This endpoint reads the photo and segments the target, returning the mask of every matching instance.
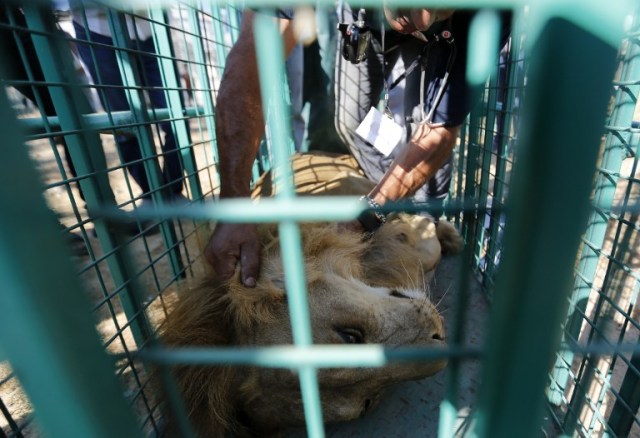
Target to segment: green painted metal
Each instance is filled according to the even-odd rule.
[[[282,43],[275,23],[269,16],[257,14],[254,19],[255,33],[262,38],[256,38],[256,47],[260,77],[264,116],[269,130],[269,137],[274,164],[272,170],[274,184],[276,188],[277,198],[292,200],[295,196],[292,171],[289,161],[291,140],[288,113],[285,103],[285,82],[284,65],[280,60],[284,59]],[[302,347],[312,345],[312,337],[309,313],[300,231],[297,223],[290,221],[281,221],[279,226],[282,256],[284,267],[287,296],[295,345]],[[316,370],[309,366],[300,366],[299,373],[308,436],[322,438],[324,434],[319,389]]]
[[[467,175],[466,167],[468,162],[466,158],[467,151],[468,123],[465,123],[461,128],[459,145],[454,151],[455,156],[454,162],[456,166],[455,179],[455,184],[453,184],[449,196],[445,201],[444,207],[448,210],[450,208],[453,199],[463,199],[463,186],[464,180],[463,176]],[[457,214],[451,218],[458,229],[462,231],[461,223],[462,219],[461,214]]]
[[[440,417],[438,427],[438,437],[451,437],[455,436],[455,426],[458,418],[459,402],[458,403],[459,393],[458,385],[460,378],[460,372],[461,360],[466,360],[471,356],[457,357],[452,355],[448,364],[448,371],[449,375],[447,383],[447,389],[445,398],[440,406]],[[464,342],[465,326],[470,299],[470,277],[467,271],[463,269],[459,274],[458,283],[458,290],[455,302],[454,326],[449,341],[451,347],[448,349],[450,353],[459,346],[462,346]],[[467,245],[462,255],[462,260],[468,266],[472,266],[473,258],[473,252],[470,245]],[[473,220],[472,216],[470,212],[464,212],[465,219]],[[462,347],[464,351],[469,347]]]
[[[586,221],[591,178],[597,157],[601,126],[608,99],[608,84],[615,68],[615,47],[561,17],[547,21],[538,34],[532,50],[527,102],[524,110],[517,170],[514,174],[510,200],[508,205],[509,223],[505,233],[505,244],[501,275],[497,280],[488,336],[487,357],[485,362],[477,418],[477,432],[480,437],[508,437],[517,429],[520,436],[535,436],[541,421],[546,370],[560,339],[560,324],[567,306],[568,285],[582,226]],[[575,103],[588,95],[590,100],[589,109],[578,112],[572,110]],[[599,61],[596,66],[592,61],[595,56]],[[588,68],[590,75],[580,74]],[[591,49],[587,53],[583,49],[586,45]],[[561,215],[548,214],[562,211]]]
[[[476,266],[482,255],[482,239],[477,237],[481,230],[481,224],[485,213],[480,208],[480,204],[478,200],[481,195],[479,192],[476,180],[478,176],[480,155],[481,151],[480,144],[480,140],[482,133],[482,112],[480,108],[474,108],[470,111],[465,148],[466,155],[465,159],[466,163],[464,183],[464,199],[471,199],[474,205],[474,211],[463,217],[462,227],[461,232],[466,245],[470,246],[474,259],[471,264]]]
[[[220,6],[216,4],[211,6],[211,12],[212,25],[216,43],[215,47],[216,51],[216,61],[219,63],[221,71],[226,67],[226,59],[229,49],[224,43],[225,39],[224,30],[224,21],[222,15],[222,10]]]
[[[469,38],[477,47],[482,49],[479,53],[473,54],[474,50],[469,50],[469,63],[477,66],[476,70],[469,71],[467,79],[474,86],[484,85],[488,76],[492,73],[491,69],[496,65],[492,59],[498,51],[499,17],[492,11],[480,14],[471,25]],[[448,376],[446,396],[440,407],[440,421],[438,427],[438,436],[446,437],[455,436],[455,426],[458,416],[458,383],[460,379],[460,360],[454,357],[448,364]],[[464,269],[459,277],[458,294],[455,303],[454,327],[450,339],[451,345],[459,345],[463,344],[467,308],[469,303],[469,275]],[[472,261],[472,252],[469,245],[463,255],[463,260]],[[469,213],[465,212],[463,222],[476,221]],[[473,62],[478,58],[482,58],[482,62]],[[467,169],[467,177],[469,178],[469,169]],[[468,184],[472,179],[467,179]],[[496,53],[490,55],[491,51]]]
[[[88,106],[79,89],[68,85],[64,87],[51,87],[50,92],[63,130],[79,134],[67,136],[67,144],[73,161],[80,174],[93,176],[79,181],[85,196],[88,211],[97,211],[105,206],[115,206],[115,200],[105,173],[106,163],[99,137],[83,125],[78,110],[88,111]],[[126,244],[122,236],[112,234],[107,224],[96,216],[95,227],[106,254],[111,254],[107,260],[110,272],[116,284],[122,288],[121,295],[124,307],[134,316],[141,311],[130,280],[136,276],[121,252],[117,250]],[[52,83],[73,84],[75,75],[66,42],[34,33],[33,39],[43,70],[45,79]],[[42,31],[44,35],[53,33],[52,24],[45,11],[33,6],[25,6],[24,11],[27,22],[31,28]],[[132,318],[133,323],[131,327],[135,337],[141,344],[149,335],[149,328],[145,322],[139,318]]]
[[[123,399],[120,387],[113,374],[113,361],[106,357],[94,328],[89,309],[69,258],[51,255],[67,254],[52,213],[45,207],[39,177],[27,155],[17,124],[8,123],[3,128],[4,168],[0,175],[0,184],[13,189],[0,191],[0,202],[11,214],[0,214],[0,306],[2,313],[0,320],[0,343],[38,412],[38,421],[51,437],[86,437],[141,436],[131,411]],[[10,121],[15,118],[4,93],[0,93],[0,120]]]
[[[640,42],[630,36],[628,42],[620,80],[613,83],[621,88],[617,94],[608,134],[609,144],[618,148],[618,154],[634,146],[631,142],[631,132],[621,132],[617,127],[631,126],[640,91]],[[615,293],[614,275],[620,261],[613,258],[633,253],[635,244],[630,242],[634,228],[627,228],[623,235],[622,231],[625,221],[618,219],[610,253],[612,257],[609,260],[601,289],[601,295],[597,302],[593,320],[590,324],[595,324],[597,328],[589,334],[588,344],[598,339],[604,331],[604,325],[619,311],[608,306],[607,297]],[[640,406],[638,369],[634,366],[639,364],[638,356],[633,355],[630,362],[634,367],[629,369],[626,373],[612,412],[608,421],[600,421],[607,427],[611,427],[611,433],[616,436],[628,436],[635,421],[635,415]],[[575,391],[570,404],[570,413],[565,421],[567,431],[575,430],[580,419],[573,413],[579,413],[587,395],[582,391]],[[589,356],[582,361],[586,372],[580,372],[579,386],[585,388],[591,384],[598,356]],[[619,359],[616,354],[609,368],[609,374],[605,377],[598,403],[602,404],[614,366]],[[635,199],[630,199],[632,184],[629,183],[623,202],[615,208],[623,212],[628,211],[629,204],[639,201]],[[640,30],[640,17],[636,13],[635,22],[631,27],[630,35]],[[630,175],[635,175],[638,162],[636,158]],[[640,143],[636,143],[635,157],[640,151]],[[630,303],[635,303],[637,296],[632,296]],[[632,311],[631,307],[623,313],[630,315]],[[624,326],[621,331],[621,337],[627,331]],[[615,171],[615,167],[608,169]],[[589,275],[589,271],[582,274]]]
[[[138,124],[129,111],[111,111],[108,113],[84,113],[79,116],[83,122],[83,126],[93,131],[100,131],[107,134],[134,133]],[[23,117],[18,120],[25,132],[31,139],[45,138],[51,135],[51,131],[60,129],[60,122],[58,116],[50,116],[48,117]],[[150,122],[155,123],[165,121],[170,119],[170,109],[159,109],[147,110],[147,117]],[[213,110],[190,107],[183,110],[182,117],[188,118],[199,117],[204,117],[211,118],[215,115]]]
[[[484,86],[486,82],[487,77],[494,73],[497,55],[499,50],[500,18],[497,12],[492,10],[483,10],[475,16],[470,26],[469,33],[468,66],[466,74],[467,82],[472,86]]]
[[[132,58],[128,51],[121,48],[131,47],[131,40],[128,33],[124,15],[113,10],[108,10],[108,18],[114,44],[121,49],[116,50],[116,55],[128,101],[133,116],[139,124],[137,128],[137,136],[148,180],[154,207],[164,204],[164,193],[162,173],[156,158],[156,149],[149,119],[144,118],[148,111],[142,89],[137,85],[144,83],[141,79],[142,72],[138,71],[137,64]],[[184,266],[179,250],[176,233],[172,221],[164,221],[159,225],[165,242],[174,275],[179,276],[184,276]]]
[[[284,346],[224,348],[220,347],[202,348],[190,347],[167,349],[153,347],[139,351],[137,356],[143,360],[166,365],[189,364],[200,364],[207,365],[220,364],[247,365],[264,367],[295,368],[299,366],[323,368],[345,367],[349,368],[368,367],[379,367],[387,365],[394,361],[408,362],[426,360],[437,360],[445,357],[457,359],[468,358],[474,359],[483,356],[479,347],[451,347],[420,349],[409,347],[399,347],[391,348],[376,344],[365,345],[334,345]]]
[[[204,45],[201,38],[203,34],[200,21],[196,9],[189,7],[185,9],[188,15],[188,22],[191,29],[193,29],[193,35],[190,41],[192,45],[194,54],[197,73],[202,83],[202,87],[206,90],[213,90],[213,85],[210,80],[206,65],[207,56]],[[203,99],[204,111],[202,115],[206,117],[206,121],[208,132],[211,138],[211,143],[216,171],[214,185],[219,186],[217,167],[218,160],[217,142],[214,119],[215,107],[212,93],[200,93]]]
[[[154,211],[140,210],[133,214],[114,209],[100,209],[100,213],[115,220],[124,221],[130,220],[132,216],[142,219],[192,218],[198,220],[208,220],[241,223],[247,220],[256,223],[278,222],[287,220],[311,222],[324,221],[347,221],[355,219],[363,210],[363,206],[356,197],[348,197],[328,196],[321,199],[311,199],[307,197],[288,199],[265,198],[257,202],[247,199],[238,198],[219,200],[215,204],[191,205],[184,207],[168,205]]]
[[[266,117],[270,126],[270,149],[265,149],[263,168],[273,159],[281,197],[256,204],[248,200],[226,200],[207,205],[181,207],[162,205],[155,211],[139,212],[137,218],[281,222],[280,228],[295,346],[253,349],[166,350],[147,342],[151,330],[140,316],[143,307],[136,294],[135,278],[139,275],[126,263],[124,239],[108,233],[101,220],[96,218],[98,234],[108,254],[109,268],[118,282],[116,293],[131,297],[127,314],[137,332],[138,356],[142,361],[164,364],[198,363],[246,364],[270,367],[287,367],[299,369],[309,436],[324,436],[315,368],[341,366],[382,366],[392,361],[450,357],[448,392],[441,406],[439,436],[453,436],[458,406],[457,382],[462,359],[482,358],[486,365],[476,434],[480,436],[534,435],[540,416],[545,376],[566,304],[565,288],[586,202],[591,164],[595,158],[596,132],[599,114],[604,111],[607,60],[612,59],[607,43],[618,42],[620,27],[613,26],[627,2],[614,2],[604,10],[600,1],[545,0],[534,3],[526,38],[538,42],[537,66],[554,65],[551,78],[536,70],[530,88],[534,103],[529,108],[529,130],[520,141],[513,189],[507,186],[506,171],[511,154],[503,142],[495,153],[491,149],[496,89],[485,91],[484,108],[474,109],[469,127],[465,127],[458,162],[460,171],[454,198],[446,207],[462,221],[468,252],[463,256],[469,265],[477,267],[482,256],[492,260],[501,246],[497,239],[504,192],[510,192],[508,234],[496,291],[489,347],[485,352],[460,345],[467,308],[469,272],[462,271],[449,349],[391,351],[378,346],[337,348],[311,345],[298,220],[352,220],[362,210],[355,199],[327,198],[313,201],[294,198],[287,158],[291,151],[283,76],[278,58],[280,43],[270,23],[257,21],[259,48]],[[215,148],[216,142],[213,126],[215,84],[209,83],[207,50],[198,37],[202,32],[197,14],[212,10],[218,61],[223,63],[227,53],[224,30],[237,37],[237,10],[228,2],[189,1],[188,14],[196,60],[188,62],[209,94],[202,99],[204,109],[183,107],[173,63],[174,59],[164,16],[159,10],[151,11],[161,60],[168,73],[164,84],[171,105],[167,110],[148,110],[142,101],[135,71],[125,71],[133,109],[131,113],[90,114],[72,98],[78,92],[66,87],[64,78],[54,76],[56,71],[66,71],[65,60],[57,57],[56,44],[49,41],[49,31],[32,20],[39,43],[54,55],[40,54],[47,64],[48,82],[55,95],[59,117],[36,122],[23,120],[35,138],[50,138],[53,127],[64,129],[75,162],[80,163],[81,184],[92,200],[87,202],[91,215],[117,220],[130,220],[132,215],[113,210],[114,201],[108,184],[97,132],[135,131],[142,139],[144,157],[154,156],[150,124],[171,119],[181,144],[191,152],[187,118],[204,116]],[[623,432],[634,419],[627,413],[637,405],[637,373],[630,368],[606,430]],[[569,344],[561,351],[562,365],[578,354],[596,356],[633,352],[631,363],[637,363],[637,346],[611,346],[595,340],[586,347]],[[625,141],[607,143],[611,153],[629,152],[637,143],[638,131],[621,131]],[[486,53],[498,53],[488,42],[496,27],[487,23],[475,40]],[[493,63],[480,56],[473,83],[481,87]],[[594,225],[610,216],[610,198],[597,198]],[[122,13],[111,11],[112,26],[121,32],[120,48],[128,47]],[[586,361],[583,370],[566,372],[581,388],[591,381]],[[482,274],[486,291],[492,291],[497,264],[489,263]],[[482,5],[494,8],[523,8],[519,0],[482,1]],[[610,190],[618,169],[602,171],[600,191]],[[579,114],[566,117],[586,94],[596,101]],[[433,6],[478,6],[470,0],[434,0]],[[583,250],[586,259],[599,256],[600,246],[588,235],[589,243]],[[601,405],[601,398],[571,401],[570,412],[578,412],[582,402],[595,407]],[[159,169],[154,163],[147,168],[154,190],[160,187]],[[591,288],[591,273],[581,270],[576,284]],[[55,320],[59,307],[39,309],[46,321]],[[46,400],[44,388],[28,385],[34,400]],[[484,228],[488,195],[493,197],[490,227]],[[166,247],[176,249],[177,236],[164,235]],[[521,78],[512,70],[508,88],[521,84]],[[149,7],[149,2],[126,1],[126,11],[136,6]],[[638,83],[618,84],[636,95]],[[585,202],[569,208],[562,196]],[[497,162],[495,179],[489,178],[490,160]],[[123,69],[127,69],[127,50],[119,50]],[[174,259],[173,271],[182,272],[181,259]],[[508,92],[506,108],[513,106],[514,92]],[[13,283],[24,286],[14,273],[7,273]],[[264,1],[246,1],[247,5],[265,6]],[[575,306],[576,321],[582,321],[583,313]],[[113,436],[118,423],[103,430]],[[557,16],[568,19],[560,24],[548,18]],[[572,164],[565,175],[560,170],[569,160]],[[502,137],[509,137],[508,123],[504,123]],[[586,431],[593,430],[593,423],[579,425]],[[64,354],[42,350],[46,357]],[[586,59],[600,61],[585,68]],[[407,0],[404,5],[418,5],[422,2]],[[74,304],[65,310],[82,312]],[[375,5],[379,1],[363,1],[362,5]],[[7,355],[13,361],[14,351],[7,348]],[[283,1],[277,7],[300,3]],[[130,352],[117,358],[130,360]],[[596,421],[607,422],[599,413]]]
[[[229,31],[232,39],[234,41],[238,38],[239,34],[240,24],[242,17],[242,12],[244,5],[244,0],[239,1],[227,1],[225,2],[227,14],[227,23],[229,27]]]
[[[493,281],[497,270],[502,243],[501,238],[503,231],[503,215],[500,210],[504,207],[505,198],[509,188],[507,184],[508,179],[507,166],[512,160],[512,153],[513,145],[509,147],[511,140],[511,127],[512,121],[516,122],[514,115],[516,99],[516,94],[522,94],[521,90],[524,88],[524,67],[521,60],[520,41],[523,34],[524,20],[522,8],[514,11],[514,16],[512,22],[512,34],[510,43],[509,57],[505,60],[507,72],[507,83],[501,85],[498,81],[494,84],[498,87],[505,86],[502,105],[502,130],[496,133],[499,137],[499,141],[484,146],[493,148],[493,144],[497,144],[497,150],[495,150],[495,171],[490,218],[491,224],[488,234],[488,243],[485,256],[485,282],[489,289],[493,289]],[[498,94],[503,90],[497,89]]]
[[[192,146],[193,144],[187,122],[183,117],[183,100],[180,94],[180,81],[178,76],[174,53],[169,33],[168,24],[164,10],[156,8],[149,8],[149,16],[160,69],[165,90],[166,98],[170,113],[176,141],[181,153],[181,161],[186,172],[192,198],[200,200],[203,196]]]
[[[590,279],[594,277],[600,256],[599,251],[604,241],[608,220],[608,213],[612,208],[618,178],[615,173],[619,172],[622,162],[627,152],[623,144],[628,144],[628,140],[621,142],[619,135],[608,135],[604,148],[600,168],[610,170],[598,174],[594,195],[594,201],[598,206],[591,215],[588,222],[588,227],[584,237],[586,244],[583,245],[577,270],[581,275],[576,276],[574,290],[570,299],[569,317],[565,325],[565,337],[571,341],[577,341],[582,325],[592,286],[582,278]],[[614,126],[630,126],[636,103],[636,99],[632,89],[624,88],[617,92],[610,124]],[[569,379],[567,364],[572,364],[572,352],[566,352],[564,356],[557,360],[551,379],[549,395],[551,402],[557,405],[562,403],[562,395]],[[628,61],[623,67],[622,78],[637,77],[637,71],[640,61],[637,60],[637,46],[631,46],[636,48],[629,53]],[[585,395],[576,393],[572,404],[574,408],[582,403],[581,398]],[[566,426],[569,430],[574,429],[577,419],[571,415]]]
[[[491,130],[495,123],[495,111],[488,110],[495,107],[497,95],[495,84],[495,60],[499,50],[500,19],[495,12],[485,11],[477,16],[471,24],[469,38],[470,44],[467,64],[478,66],[467,71],[467,82],[476,89],[484,87],[488,77],[492,76],[490,85],[484,93],[482,100],[482,121],[477,122],[479,146],[482,152],[478,157],[479,161],[479,176],[474,177],[474,184],[477,184],[476,193],[474,197],[478,202],[479,222],[485,218],[483,212],[487,211],[490,179],[492,152],[491,144],[492,140]],[[484,244],[485,239],[484,234],[485,230],[484,226],[479,226],[476,230],[477,234],[478,249],[477,258],[482,257],[485,251]]]

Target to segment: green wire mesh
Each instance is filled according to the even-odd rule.
[[[218,188],[216,143],[214,125],[216,94],[228,51],[238,34],[242,6],[233,2],[174,2],[168,7],[110,9],[117,2],[84,2],[73,17],[86,30],[91,6],[103,7],[115,44],[105,48],[116,56],[123,84],[106,83],[99,73],[89,81],[77,79],[81,50],[95,63],[104,42],[61,33],[50,20],[49,11],[37,3],[3,4],[0,29],[16,49],[9,62],[24,66],[23,74],[1,76],[11,104],[1,103],[2,119],[11,125],[15,114],[27,142],[23,145],[19,132],[8,132],[9,143],[25,147],[38,172],[45,202],[55,214],[45,230],[64,240],[76,277],[70,281],[90,304],[88,312],[71,294],[65,303],[54,303],[41,314],[45,322],[86,312],[95,322],[104,358],[87,349],[87,362],[106,371],[110,365],[121,386],[113,385],[124,397],[111,393],[114,409],[95,416],[126,418],[125,410],[132,411],[136,420],[116,425],[87,421],[86,425],[60,400],[57,419],[43,409],[35,414],[23,386],[36,407],[53,403],[30,375],[43,375],[47,365],[16,354],[14,342],[21,336],[6,327],[38,327],[36,319],[16,313],[1,328],[0,344],[10,362],[0,355],[0,435],[17,437],[52,431],[63,436],[162,434],[163,419],[153,393],[149,365],[172,357],[156,345],[151,313],[166,313],[170,295],[184,286],[181,280],[203,274],[207,268],[200,252],[210,232],[208,219],[282,220],[283,234],[297,248],[294,215],[343,220],[358,214],[353,202],[338,199],[331,212],[321,203],[310,205],[284,199],[257,208],[241,203],[210,208],[202,201],[213,198]],[[548,319],[551,339],[567,307],[568,311],[554,365],[508,368],[557,350],[550,339],[528,347],[529,352],[486,345],[481,356],[486,367],[478,412],[480,436],[534,435],[543,415],[547,434],[630,436],[639,433],[640,377],[637,347],[640,324],[635,306],[639,288],[638,235],[640,128],[636,102],[640,93],[640,21],[629,13],[627,33],[617,58],[608,122],[599,132],[604,135],[593,187],[592,209],[576,260],[572,294],[548,298],[559,317]],[[557,164],[560,158],[525,153],[534,134],[522,131],[523,122],[548,113],[568,120],[557,120],[556,143],[582,137],[572,130],[584,111],[594,121],[605,109],[575,90],[593,89],[594,96],[609,87],[606,66],[576,72],[570,67],[586,60],[577,54],[561,55],[553,51],[565,44],[574,48],[601,38],[610,43],[617,40],[615,27],[593,23],[597,2],[539,2],[537,12],[514,1],[494,1],[486,6],[515,8],[514,30],[481,92],[481,105],[473,110],[455,153],[456,174],[447,211],[461,229],[467,244],[465,259],[474,279],[462,274],[452,344],[449,387],[440,415],[439,436],[451,436],[457,408],[460,362],[477,358],[479,352],[462,345],[468,289],[464,281],[477,281],[493,302],[491,331],[513,326],[513,336],[496,337],[495,343],[510,346],[514,339],[538,339],[530,331],[547,295],[533,290],[507,294],[509,274],[518,271],[504,251],[518,246],[507,238],[513,208],[529,211],[530,204],[509,204],[512,193],[536,193],[523,182],[512,187],[512,174],[541,176],[536,160]],[[299,365],[310,437],[324,435],[314,374],[318,361]],[[127,161],[117,144],[133,137],[140,143],[140,164],[156,209],[153,213],[143,210],[143,193],[123,162]],[[572,18],[580,26],[544,26],[558,36],[535,57],[536,32],[548,13],[567,17],[570,7],[579,9]],[[527,115],[522,114],[525,97],[542,93],[552,88],[576,117],[540,103]],[[273,166],[281,166],[290,150],[286,119],[273,122]],[[304,316],[306,303],[303,295],[290,297],[298,346],[308,345]],[[179,360],[252,363],[250,355],[231,350],[207,353],[200,359],[185,355]],[[11,213],[1,223],[0,234],[29,237],[22,215]],[[399,358],[373,346],[359,353],[361,362],[375,367]],[[263,82],[283,84],[283,71],[270,60],[261,60]],[[149,27],[155,55],[138,46],[132,22]],[[263,52],[273,59],[274,31],[267,22],[258,23]],[[180,163],[180,196],[171,196],[172,180],[162,170],[174,158]],[[589,169],[588,157],[561,162],[566,172],[553,181],[570,182],[575,168]],[[301,358],[287,349],[273,352],[272,366],[296,366]],[[12,291],[35,286],[3,268],[0,278]],[[293,289],[305,290],[295,253],[286,266]],[[274,102],[274,114],[284,114],[283,89],[274,86],[263,99]],[[142,61],[150,59],[161,67],[160,85],[153,85]],[[129,109],[113,108],[106,94],[115,90],[125,93]],[[528,69],[550,59],[559,73],[548,77]],[[527,395],[539,394],[549,371],[544,414]],[[59,363],[70,368],[74,363],[63,342],[57,352]],[[589,44],[595,63],[611,49]],[[605,23],[622,10],[622,4],[600,17]],[[552,198],[535,200],[540,206],[563,205]],[[503,394],[525,395],[510,407]],[[255,175],[272,165],[263,154]],[[167,135],[176,138],[176,152],[166,149]],[[78,410],[89,419],[94,407],[89,403]],[[153,102],[152,93],[161,91],[165,106]],[[544,216],[574,214],[557,207]],[[78,335],[77,345],[91,346],[92,340]],[[497,30],[486,24],[481,30],[483,38]],[[8,260],[9,249],[3,242],[0,261]],[[571,144],[567,149],[577,151],[595,146]],[[141,213],[136,216],[114,213],[112,209]],[[507,315],[522,314],[522,321],[509,321]],[[563,278],[560,272],[548,281],[559,284]],[[22,157],[14,147],[17,172]],[[33,263],[46,265],[51,253]],[[138,352],[149,352],[145,361],[137,359]],[[99,389],[87,383],[87,396]],[[570,240],[558,246],[570,252]],[[26,377],[20,382],[12,366]]]

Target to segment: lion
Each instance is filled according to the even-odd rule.
[[[376,184],[372,181],[366,178],[353,156],[317,151],[307,153],[297,153],[292,156],[291,163],[294,179],[294,185],[296,193],[302,196],[327,196],[364,195],[369,193]],[[423,251],[423,260],[425,268],[425,273],[431,273],[440,260],[442,254],[454,254],[460,252],[463,246],[463,241],[456,228],[446,220],[419,220],[420,216],[405,216],[404,220],[412,221],[413,229],[412,235],[420,238],[407,244],[421,244]],[[277,193],[273,180],[272,172],[266,172],[257,180],[252,193],[252,198],[256,199],[273,196]],[[369,261],[374,263],[378,260],[385,260],[384,257]]]
[[[428,283],[442,251],[456,250],[454,236],[440,244],[433,221],[429,218],[397,213],[369,239],[329,223],[301,224],[304,266],[313,339],[314,344],[383,344],[387,346],[426,346],[441,347],[446,345],[443,319],[429,297]],[[292,340],[278,230],[276,224],[259,225],[262,250],[261,271],[255,288],[243,287],[238,273],[230,280],[222,282],[211,276],[202,279],[198,285],[180,295],[161,329],[161,338],[167,346],[261,346],[291,344]],[[207,366],[186,365],[173,368],[173,372],[189,418],[198,436],[266,436],[288,429],[302,427],[305,423],[298,376],[289,369],[229,366]],[[399,362],[380,368],[330,368],[317,371],[323,416],[326,424],[359,418],[375,406],[386,388],[397,382],[422,379],[438,372],[446,366],[446,359],[427,362]],[[169,416],[169,431],[173,430]]]

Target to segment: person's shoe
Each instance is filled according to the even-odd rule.
[[[159,224],[150,219],[146,221],[134,222],[111,222],[109,225],[109,231],[113,233],[121,233],[127,236],[131,236],[144,235],[149,236],[157,234],[160,231]],[[97,238],[97,233],[95,227],[91,231],[91,236]]]
[[[160,231],[158,222],[153,219],[147,219],[145,220],[141,219],[139,220],[134,220],[122,222],[109,222],[109,230],[113,233],[120,233],[129,236],[133,236],[144,235],[148,236],[156,234]],[[148,209],[153,207],[153,201],[149,198],[143,198],[138,206],[132,212],[135,216],[135,211]],[[93,237],[98,237],[94,226],[92,233]]]
[[[85,241],[81,235],[72,232],[67,230],[63,224],[59,222],[60,229],[64,232],[64,236],[67,244],[75,256],[88,256],[88,252]]]
[[[181,193],[171,195],[168,200],[167,198],[167,202],[169,205],[178,206],[186,206],[192,203],[192,201]]]

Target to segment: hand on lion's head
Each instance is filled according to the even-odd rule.
[[[314,344],[364,344],[445,346],[445,336],[442,318],[429,298],[428,283],[431,273],[440,259],[441,248],[436,227],[430,219],[407,215],[396,215],[370,239],[364,242],[359,234],[336,230],[336,224],[303,224],[301,228],[310,314]],[[164,325],[162,337],[171,346],[244,346],[289,344],[292,340],[282,262],[276,225],[259,226],[262,257],[260,274],[255,289],[242,286],[238,274],[229,281],[219,283],[212,279],[205,280],[200,286],[182,294]],[[293,371],[281,369],[182,366],[174,371],[188,411],[198,433],[204,436],[218,436],[230,431],[236,434],[268,432],[305,425],[298,378]],[[384,388],[393,383],[427,377],[443,369],[446,360],[427,362],[395,363],[383,368],[336,368],[319,370],[318,378],[321,391],[323,416],[326,423],[357,418],[374,406]]]

